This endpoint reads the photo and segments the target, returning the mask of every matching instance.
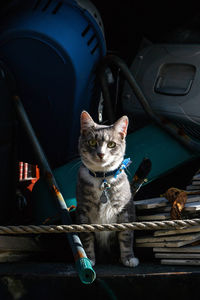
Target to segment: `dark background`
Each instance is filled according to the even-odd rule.
[[[196,1],[183,2],[173,1],[154,1],[112,0],[90,0],[97,8],[103,20],[108,53],[113,53],[119,56],[123,59],[130,65],[140,47],[145,43],[200,43],[200,4]],[[14,15],[22,2],[30,0],[0,0],[0,17],[6,15],[9,9]],[[187,174],[184,173],[184,181],[181,177],[183,170],[176,174],[176,179],[180,178],[180,182],[179,187],[183,187],[191,176],[188,167],[187,169]],[[161,186],[161,182],[156,182],[154,187],[150,189],[158,194],[157,186]],[[191,168],[193,173],[196,164],[197,169],[200,164],[195,162]],[[117,113],[121,115],[121,107],[119,107]],[[162,191],[168,187],[166,186],[162,186]],[[172,180],[164,180],[165,184]]]
[[[153,43],[165,42],[178,43],[194,43],[200,41],[200,36],[199,32],[200,28],[200,13],[199,6],[196,1],[182,2],[181,4],[177,1],[136,1],[126,0],[122,1],[118,0],[101,1],[97,0],[93,0],[93,2],[99,11],[103,20],[107,45],[109,51],[114,51],[129,63],[131,62],[139,47],[144,38]]]
[[[170,42],[175,43],[179,42],[184,43],[195,43],[200,41],[200,4],[196,1],[183,2],[175,1],[148,1],[118,0],[90,0],[97,8],[102,18],[105,30],[105,34],[108,50],[117,54],[122,58],[125,59],[127,63],[131,63],[144,38],[153,43],[166,42]],[[0,0],[0,16],[6,14],[8,7],[12,9],[13,14],[24,0]]]

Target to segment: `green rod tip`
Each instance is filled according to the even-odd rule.
[[[95,280],[96,276],[96,274],[92,267],[91,263],[89,259],[85,257],[83,257],[76,261],[76,266],[81,282],[85,284],[90,284]]]

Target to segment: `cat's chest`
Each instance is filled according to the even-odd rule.
[[[104,183],[103,185],[104,179],[102,178],[95,178],[88,174],[87,170],[83,169],[81,175],[87,183],[90,188],[91,194],[92,195],[90,205],[91,208],[88,213],[91,223],[97,223],[101,224],[106,223],[112,223],[117,221],[117,216],[123,208],[123,203],[119,203],[121,198],[123,198],[120,192],[121,188],[120,187],[124,184],[124,180],[120,181],[121,180],[117,180],[112,176],[106,178],[106,183],[108,184],[108,188],[104,187]],[[95,203],[93,206],[91,202]]]
[[[102,224],[111,223],[115,223],[117,220],[118,210],[114,209],[109,200],[108,199],[107,203],[101,203],[99,208],[99,212],[97,216],[96,217],[96,223]]]
[[[83,179],[84,177],[84,181],[90,186],[91,192],[96,192],[94,193],[96,196],[96,200],[101,200],[101,198],[107,198],[107,200],[112,200],[109,198],[113,198],[110,196],[118,189],[120,184],[119,183],[114,176],[110,176],[104,180],[103,178],[99,178],[91,176],[86,169],[82,169],[80,174]],[[102,197],[102,194],[106,194],[108,196],[106,197]]]

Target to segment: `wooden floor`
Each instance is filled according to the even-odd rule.
[[[98,277],[127,276],[127,277],[142,276],[142,277],[149,276],[162,276],[168,275],[199,274],[200,277],[200,267],[196,266],[186,266],[162,265],[158,263],[148,262],[141,263],[135,268],[131,268],[125,267],[120,264],[114,265],[96,265],[94,268]],[[0,266],[0,276],[49,276],[62,277],[77,277],[76,268],[75,270],[74,264],[57,263],[23,262],[18,263],[2,263]]]
[[[52,263],[24,262],[22,263],[2,263],[0,266],[0,299],[7,300],[13,299],[14,300],[38,300],[42,299],[55,300],[69,299],[76,300],[85,297],[88,299],[102,300],[111,299],[115,300],[120,299],[126,300],[133,299],[145,299],[154,296],[154,299],[182,299],[193,299],[199,290],[200,274],[200,268],[189,266],[168,266],[152,263],[141,263],[137,268],[127,268],[120,265],[98,265],[94,267],[98,278],[90,285],[85,285],[81,283],[77,275],[74,265],[62,263]]]

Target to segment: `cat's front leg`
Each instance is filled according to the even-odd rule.
[[[134,231],[122,231],[118,233],[118,237],[120,249],[120,254],[122,263],[126,266],[129,267],[136,267],[139,263],[139,259],[134,256],[133,247],[134,235]],[[129,222],[134,222],[136,217],[135,214],[135,209],[134,204],[132,200],[132,198],[130,198],[130,200],[122,211],[118,217],[118,223]]]
[[[93,267],[95,264],[95,257],[94,242],[95,238],[94,233],[88,232],[81,232],[80,234],[80,238],[87,256],[90,260]],[[76,211],[76,218],[77,224],[89,224],[91,223],[87,214],[83,207],[79,206]]]
[[[95,259],[94,242],[94,234],[92,233],[82,232],[84,233],[80,233],[80,238],[82,242],[83,246],[87,256],[90,260],[93,267],[95,264]]]
[[[118,233],[118,237],[120,249],[120,254],[121,260],[124,265],[128,267],[136,267],[139,263],[139,259],[134,256],[133,247],[133,232],[131,231],[123,231]]]

